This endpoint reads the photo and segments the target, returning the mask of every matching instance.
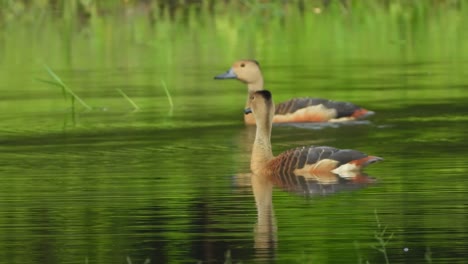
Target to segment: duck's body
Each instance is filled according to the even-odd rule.
[[[350,177],[359,173],[365,166],[383,159],[375,156],[369,156],[359,151],[348,149],[341,149],[325,146],[307,146],[295,148],[284,152],[276,157],[272,154],[270,138],[273,118],[275,111],[275,107],[272,100],[270,91],[264,90],[252,93],[248,103],[249,107],[246,109],[246,113],[253,113],[257,122],[256,135],[253,147],[251,161],[251,170],[255,174],[278,178],[287,178],[289,174],[292,180],[296,176],[300,175],[306,178],[314,177],[314,175],[327,175],[327,173],[344,177]]]
[[[373,112],[348,102],[334,101],[326,99],[305,97],[307,98],[294,98],[277,105],[275,115],[273,119],[273,123],[291,123],[314,122],[337,122],[361,119],[373,114]],[[247,84],[249,97],[253,93],[264,89],[263,85],[264,83],[262,74],[258,62],[253,60],[242,60],[234,63],[230,70],[223,74],[214,77],[217,79],[237,79]],[[251,115],[244,118],[245,123],[251,125],[255,124],[255,118]]]

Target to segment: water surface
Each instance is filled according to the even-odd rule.
[[[466,210],[467,191],[465,158],[467,146],[465,140],[466,124],[465,89],[468,79],[449,85],[424,84],[424,77],[410,75],[385,65],[378,67],[383,74],[374,74],[367,79],[358,75],[362,70],[373,71],[374,65],[356,64],[344,66],[347,78],[357,78],[361,88],[338,87],[333,91],[340,95],[355,99],[376,113],[369,122],[336,126],[275,126],[272,139],[275,153],[300,145],[314,144],[356,149],[385,158],[384,162],[370,166],[367,171],[378,183],[360,189],[310,197],[273,188],[272,200],[276,226],[275,243],[256,248],[255,224],[258,220],[248,167],[253,129],[242,125],[242,109],[245,91],[240,83],[211,81],[214,71],[197,72],[207,80],[200,94],[176,94],[173,99],[177,107],[170,116],[165,96],[149,97],[155,106],[135,112],[119,97],[92,94],[91,99],[99,103],[102,109],[88,112],[78,108],[75,112],[64,106],[61,98],[36,97],[16,99],[12,96],[2,100],[1,160],[2,165],[0,222],[2,258],[9,263],[123,263],[127,257],[139,264],[148,258],[156,263],[173,262],[223,262],[227,252],[234,261],[250,262],[264,260],[283,262],[358,262],[383,263],[383,255],[371,246],[379,246],[373,235],[386,226],[385,236],[393,235],[386,248],[391,263],[437,261],[462,264],[467,249]],[[289,95],[311,95],[310,85],[319,73],[307,74],[312,66],[294,66],[294,72],[303,72],[304,76],[289,80],[268,78],[276,101]],[[156,87],[127,84],[126,90],[150,93]],[[264,67],[270,76],[290,71],[289,67]],[[109,77],[102,89],[122,86],[119,81]],[[42,102],[50,108],[29,109],[27,104]],[[292,92],[279,87],[292,83],[298,88]],[[119,72],[93,72],[98,75],[119,76]],[[402,94],[397,100],[379,93]],[[451,89],[440,96],[431,95],[443,89]],[[225,104],[220,104],[226,97],[233,97]],[[432,69],[432,64],[417,67]],[[418,86],[406,85],[413,82],[422,83]],[[215,88],[223,92],[208,93]]]

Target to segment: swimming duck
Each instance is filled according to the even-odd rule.
[[[375,113],[348,102],[343,102],[317,98],[310,98],[294,98],[277,105],[275,114],[273,119],[273,123],[289,123],[312,122],[335,122],[355,120],[364,118]],[[264,89],[264,82],[259,63],[254,60],[241,60],[235,62],[227,72],[213,77],[216,79],[236,79],[246,84],[248,88],[248,94]],[[255,120],[253,115],[243,117],[246,124],[255,125]]]
[[[333,173],[345,178],[349,175],[352,177],[360,172],[364,167],[375,162],[382,160],[382,158],[368,155],[358,151],[349,149],[342,149],[326,146],[304,146],[291,149],[282,153],[276,157],[273,156],[270,138],[275,109],[271,93],[267,90],[252,92],[247,102],[248,106],[244,111],[246,115],[252,113],[256,121],[256,134],[253,146],[251,160],[251,169],[254,174],[259,175],[274,175],[284,177],[284,175],[300,175],[306,178],[311,177],[315,177],[313,175],[329,172]]]

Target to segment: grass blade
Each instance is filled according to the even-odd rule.
[[[116,90],[133,106],[135,111],[141,110],[140,109],[140,107],[130,98],[120,89],[118,87]]]
[[[173,109],[174,108],[172,98],[170,93],[165,82],[162,80],[161,79],[161,83],[164,89],[169,102],[170,108],[170,115],[172,115]]]
[[[130,257],[128,255],[126,259],[127,260],[127,264],[132,264],[132,261]]]
[[[56,84],[57,85],[61,87],[62,87],[62,92],[65,93],[65,92],[72,96],[75,99],[84,107],[88,110],[92,110],[92,107],[87,104],[77,95],[67,86],[65,84],[60,78],[60,77],[55,74],[47,65],[44,65],[45,68],[49,74],[54,80]],[[50,81],[46,81],[49,83],[50,83]]]

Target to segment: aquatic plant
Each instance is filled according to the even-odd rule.
[[[127,263],[128,264],[133,264],[133,263],[130,257],[128,255],[126,259]],[[143,264],[147,264],[151,263],[151,260],[148,258],[146,258],[144,262],[143,263]]]
[[[121,89],[117,88],[116,90],[131,104],[134,108],[134,111],[136,111],[140,110],[140,108],[131,98],[127,96],[128,95],[124,93]]]
[[[174,106],[173,104],[172,97],[167,87],[166,83],[162,80],[161,79],[161,84],[164,89],[166,95],[169,103],[170,108],[169,113],[169,115],[172,115]]]
[[[92,107],[90,106],[81,99],[71,88],[67,86],[55,72],[50,68],[46,65],[44,65],[45,68],[48,73],[53,79],[53,81],[43,80],[45,79],[38,79],[39,81],[50,84],[58,86],[62,89],[62,93],[65,99],[67,95],[69,95],[71,99],[72,107],[74,110],[74,100],[76,100],[84,107],[88,110],[92,110]]]
[[[387,232],[387,226],[382,224],[377,213],[377,210],[374,210],[374,213],[377,225],[377,229],[374,234],[374,238],[375,238],[378,244],[378,245],[372,247],[382,253],[384,257],[385,261],[386,264],[390,263],[388,258],[387,251],[386,247],[389,241],[393,238],[394,234],[392,231],[390,234],[385,233]]]

